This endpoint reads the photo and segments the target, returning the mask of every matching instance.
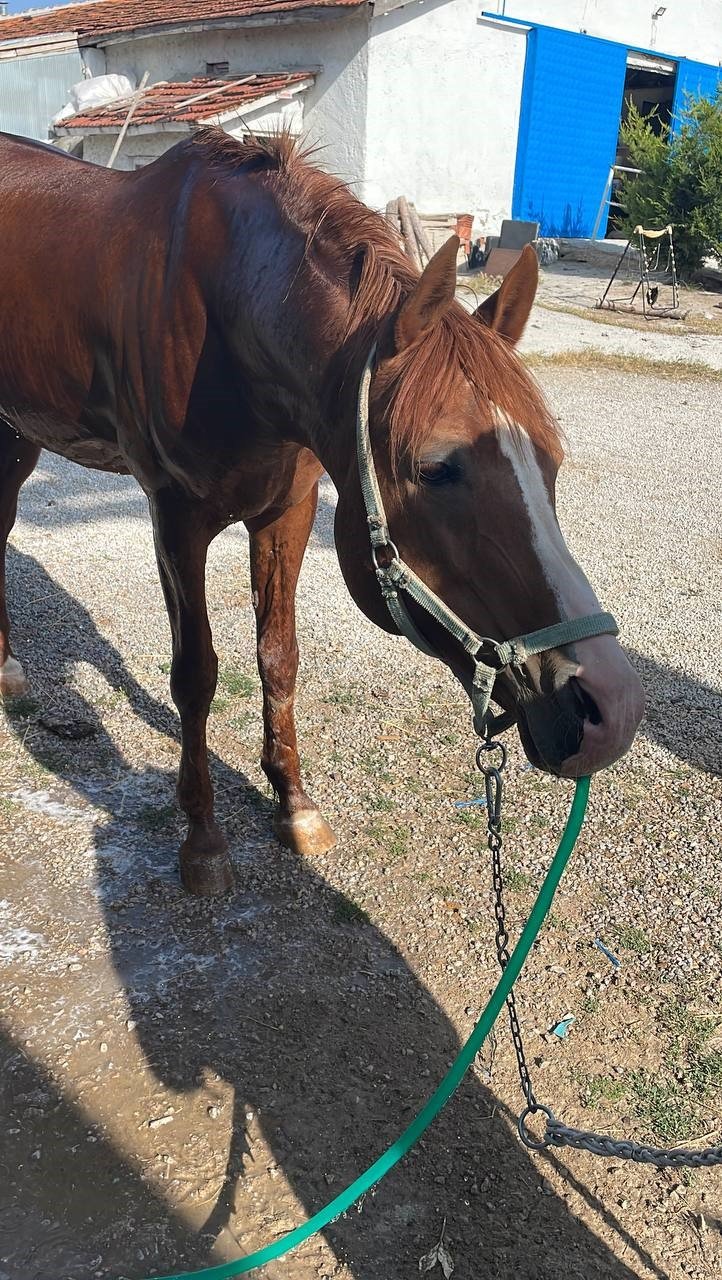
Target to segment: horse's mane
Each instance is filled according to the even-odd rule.
[[[359,201],[346,184],[308,163],[315,149],[305,149],[287,132],[264,138],[251,137],[240,142],[218,129],[204,129],[194,133],[192,146],[202,148],[211,163],[246,172],[268,171],[277,175],[275,187],[284,215],[305,232],[307,258],[315,248],[339,259],[339,278],[351,279],[358,268],[346,325],[345,342],[354,357],[361,351],[365,357],[383,324],[418,283],[419,274],[386,221]],[[467,380],[488,416],[489,405],[499,407],[506,422],[521,424],[532,439],[547,452],[560,453],[560,431],[540,389],[509,344],[455,301],[435,327],[389,362],[390,444],[394,456],[406,451],[417,458],[434,423],[428,407],[448,402],[460,371]]]

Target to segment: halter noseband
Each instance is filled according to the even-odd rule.
[[[474,715],[474,727],[479,736],[487,736],[496,729],[507,728],[516,719],[506,714],[492,718],[489,707],[497,674],[506,666],[521,667],[528,657],[550,649],[602,634],[618,635],[618,628],[612,614],[601,612],[565,621],[502,642],[477,635],[429,588],[402,559],[390,535],[372,453],[369,430],[369,391],[376,358],[375,344],[363,369],[358,395],[356,444],[360,481],[367,517],[372,559],[382,595],[397,628],[420,650],[430,656],[441,657],[417,629],[402,597],[402,591],[423,608],[427,614],[447,630],[470,656],[474,669],[471,698]],[[385,552],[384,563],[379,563],[379,552]]]

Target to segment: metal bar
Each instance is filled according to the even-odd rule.
[[[603,215],[604,208],[608,201],[612,187],[614,171],[614,166],[611,166],[604,187],[602,197],[593,228],[591,237],[592,241],[597,241]]]

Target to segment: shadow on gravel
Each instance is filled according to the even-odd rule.
[[[216,902],[191,900],[181,891],[174,868],[181,827],[172,815],[149,830],[149,815],[162,814],[172,799],[174,780],[151,763],[132,769],[101,726],[95,737],[59,747],[36,720],[16,728],[38,761],[108,818],[94,829],[95,894],[104,914],[111,971],[102,988],[125,990],[141,1049],[160,1087],[154,1101],[163,1109],[162,1089],[171,1089],[178,1114],[176,1126],[163,1130],[165,1149],[175,1154],[166,1203],[106,1141],[88,1142],[89,1119],[10,1042],[3,1049],[4,1129],[16,1130],[0,1185],[0,1275],[17,1280],[88,1280],[94,1275],[132,1277],[208,1263],[213,1239],[230,1229],[244,1250],[244,1222],[252,1221],[264,1239],[295,1223],[299,1208],[284,1192],[285,1179],[307,1215],[320,1208],[396,1137],[443,1074],[459,1045],[455,1029],[387,937],[306,863],[282,850],[270,834],[270,805],[243,776],[216,757],[212,763],[222,821],[235,858],[236,892]],[[355,1280],[398,1280],[418,1273],[418,1259],[437,1241],[444,1217],[459,1276],[520,1280],[632,1280],[636,1275],[542,1186],[543,1170],[526,1157],[493,1093],[471,1075],[418,1148],[364,1203],[328,1231],[327,1240]],[[125,690],[132,717],[175,738],[176,719],[137,683],[84,608],[58,586],[33,558],[11,551],[8,562],[12,613],[34,642],[26,653],[36,699],[74,716],[94,714],[63,682],[75,660],[95,661],[111,683]],[[195,1159],[200,1130],[223,1145],[231,1132],[225,1180],[192,1237],[174,1200],[184,1161]],[[195,1090],[210,1078],[231,1089],[234,1103],[214,1129],[204,1107],[193,1116]],[[311,1255],[267,1268],[269,1280],[325,1275]],[[56,891],[41,872],[25,888],[58,910]],[[629,1251],[663,1280],[666,1275],[628,1240]],[[131,1109],[122,1115],[131,1151],[137,1126]],[[469,975],[469,995],[480,1001],[486,988]],[[140,1263],[135,1248],[151,1241],[153,1257]],[[30,1149],[42,1131],[42,1158],[34,1161]],[[36,672],[55,671],[54,682],[44,687]],[[178,1149],[185,1122],[191,1139]],[[267,1172],[276,1162],[282,1177]]]
[[[722,693],[678,668],[664,666],[633,650],[627,652],[643,683],[647,705],[642,731],[681,760],[715,775],[722,775]]]

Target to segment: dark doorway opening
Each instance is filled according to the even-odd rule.
[[[642,53],[630,52],[627,61],[619,133],[615,158],[615,169],[612,185],[607,227],[604,235],[608,238],[620,237],[624,213],[620,201],[622,171],[631,166],[630,156],[622,137],[622,125],[626,122],[632,103],[644,118],[648,118],[650,126],[657,135],[671,122],[677,72],[677,62]]]

